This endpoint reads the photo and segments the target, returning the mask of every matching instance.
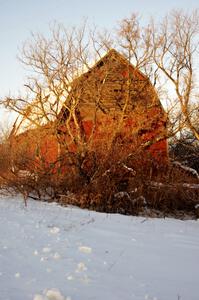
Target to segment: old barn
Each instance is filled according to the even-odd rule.
[[[147,77],[141,72],[130,64],[128,60],[115,50],[113,48],[88,71],[74,81],[67,100],[61,111],[59,117],[60,127],[66,134],[65,127],[67,120],[73,123],[76,135],[78,130],[83,143],[93,142],[95,146],[108,140],[109,145],[119,139],[124,146],[131,149],[133,145],[137,147],[149,145],[150,151],[153,156],[163,161],[167,159],[166,122],[166,114],[158,97],[155,89]],[[76,111],[75,120],[71,112]]]
[[[41,162],[45,165],[53,165],[61,157],[73,154],[77,152],[82,155],[82,162],[86,154],[97,152],[105,152],[112,148],[113,152],[119,151],[119,159],[133,151],[137,151],[140,147],[146,150],[146,155],[150,154],[154,158],[160,163],[164,163],[167,159],[166,120],[166,114],[161,104],[155,89],[147,77],[130,63],[128,60],[115,50],[113,48],[104,56],[90,69],[72,82],[71,88],[66,101],[63,105],[56,121],[46,125],[42,129],[31,130],[19,135],[15,144],[15,148],[19,147],[21,152],[28,153],[28,155],[33,161],[37,161],[37,166]]]

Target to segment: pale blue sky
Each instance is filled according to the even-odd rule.
[[[0,98],[9,92],[14,93],[23,85],[23,79],[25,76],[25,71],[17,59],[18,50],[24,41],[30,37],[30,31],[47,33],[49,25],[54,20],[61,22],[67,26],[76,25],[80,24],[84,17],[88,17],[90,23],[94,23],[100,27],[106,27],[110,28],[116,26],[117,22],[121,19],[128,16],[133,12],[139,12],[145,19],[151,15],[160,17],[168,12],[171,8],[181,8],[187,10],[199,7],[198,0],[110,0],[35,0],[0,0],[0,84]]]

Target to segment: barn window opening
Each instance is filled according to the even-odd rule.
[[[98,63],[98,66],[101,67],[104,65],[104,62],[102,61]]]

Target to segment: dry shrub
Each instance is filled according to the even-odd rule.
[[[30,167],[35,165],[34,158],[26,155],[20,147],[20,152],[9,154],[8,145],[6,149],[1,148],[1,175],[8,190],[19,192],[24,195],[24,199],[28,196],[38,199],[52,201],[56,201],[64,205],[71,204],[86,208],[104,212],[118,213],[134,215],[147,215],[152,213],[150,212],[158,211],[152,215],[158,216],[158,212],[162,212],[160,216],[171,215],[178,215],[179,210],[188,213],[195,213],[195,206],[198,202],[199,194],[198,183],[198,179],[178,166],[170,164],[162,164],[151,156],[149,151],[143,150],[135,143],[129,149],[125,148],[123,144],[117,140],[113,144],[107,152],[107,147],[102,146],[87,152],[82,156],[78,153],[70,153],[70,158],[67,153],[61,157],[52,165],[40,162],[34,173]],[[9,157],[13,157],[16,170],[11,170],[11,163]],[[22,166],[25,172],[23,177],[23,173]]]
[[[55,186],[56,186],[58,181],[54,178],[55,174],[53,174],[52,170],[52,166],[46,164],[41,160],[39,164],[36,159],[31,152],[27,150],[29,148],[27,142],[17,144],[12,148],[9,140],[0,146],[0,183],[4,193],[6,192],[8,193],[15,194],[19,193],[23,195],[25,200],[29,196],[30,196],[36,199],[45,198],[47,194],[49,199],[54,197]]]
[[[119,147],[113,156],[113,154],[103,157],[93,175],[88,182],[85,181],[78,186],[78,179],[70,192],[66,197],[62,197],[62,204],[70,204],[77,205],[83,208],[93,209],[98,211],[105,212],[128,214],[132,215],[147,214],[156,211],[152,216],[159,216],[173,215],[178,216],[181,211],[188,214],[195,214],[195,206],[198,202],[199,194],[198,183],[198,179],[191,174],[171,164],[166,165],[162,165],[151,157],[148,152],[139,150],[139,153],[135,153],[124,158],[121,155]]]
[[[162,211],[168,213],[181,210],[187,212],[195,212],[195,206],[198,202],[199,196],[199,182],[197,178],[193,174],[189,173],[185,170],[179,168],[172,164],[170,164],[166,169],[165,167],[164,173],[159,172],[154,180],[154,181],[149,182],[146,188],[146,195],[150,208],[154,208]]]

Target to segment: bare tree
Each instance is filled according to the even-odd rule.
[[[178,124],[178,129],[183,127],[185,123],[198,139],[198,132],[196,127],[192,121],[190,107],[190,102],[194,96],[196,85],[194,84],[195,76],[195,69],[196,57],[198,49],[197,39],[198,29],[198,15],[197,10],[190,15],[175,11],[168,15],[161,24],[154,25],[154,22],[142,27],[139,15],[134,14],[129,18],[124,19],[120,22],[115,36],[106,31],[102,32],[98,32],[96,28],[90,30],[87,26],[86,22],[79,28],[73,28],[69,31],[61,25],[54,24],[51,29],[51,37],[47,38],[40,34],[33,34],[31,41],[25,43],[20,56],[22,63],[29,67],[33,72],[25,85],[27,94],[17,98],[8,97],[3,103],[8,107],[21,115],[21,120],[13,127],[13,132],[22,125],[25,126],[41,127],[45,124],[52,122],[57,119],[62,105],[68,112],[68,116],[65,124],[72,143],[79,143],[82,148],[85,144],[77,114],[77,108],[80,97],[81,91],[68,103],[68,96],[74,83],[74,79],[90,69],[94,62],[98,60],[103,55],[104,51],[110,50],[113,45],[118,45],[118,49],[125,55],[129,62],[134,64],[135,68],[143,70],[152,81],[157,88],[160,99],[163,94],[163,81],[165,76],[167,83],[167,87],[170,88],[168,81],[174,86],[175,98],[172,94],[172,107],[176,107],[175,101],[177,99],[180,104],[181,114],[181,119],[177,118],[173,121],[176,133]],[[126,102],[123,106],[123,116],[129,100],[127,92]],[[75,137],[71,125],[71,120],[73,120],[76,130]],[[120,118],[119,124],[123,123],[123,117]],[[163,96],[164,98],[169,97],[169,94]]]
[[[154,68],[152,55],[153,51],[152,32],[150,24],[143,26],[141,22],[141,17],[137,14],[134,13],[128,18],[121,20],[118,27],[116,31],[116,39],[119,46],[119,49],[134,66],[139,69],[143,71],[150,79],[155,86],[155,81],[156,69]]]
[[[80,169],[83,161],[93,141],[96,120],[94,120],[92,128],[92,133],[86,141],[85,134],[79,109],[79,103],[83,92],[81,87],[75,89],[76,80],[84,73],[90,70],[91,66],[96,62],[109,47],[111,41],[108,35],[101,36],[97,29],[92,30],[88,28],[86,21],[78,28],[66,29],[64,26],[57,24],[51,27],[50,37],[48,38],[40,34],[32,34],[32,38],[24,44],[19,58],[22,63],[30,69],[30,74],[25,85],[26,93],[16,98],[9,97],[0,101],[3,105],[20,115],[14,124],[9,139],[12,144],[16,146],[15,138],[17,133],[28,129],[28,140],[34,139],[34,135],[39,135],[36,144],[41,143],[40,148],[44,148],[43,143],[45,139],[39,136],[49,135],[56,139],[61,149],[62,155],[67,154],[68,159],[70,164],[76,164]],[[105,78],[101,78],[102,83],[98,87],[98,91],[93,96],[93,100],[97,106],[100,100],[101,91],[105,82],[107,74],[105,74]],[[54,163],[58,164],[60,158],[54,157]],[[34,157],[36,151],[31,150],[32,157]],[[77,154],[74,160],[74,145]],[[71,92],[74,88],[76,92]]]
[[[197,71],[198,65],[197,65],[199,46],[198,40],[199,34],[199,16],[197,10],[189,14],[179,11],[172,11],[169,15],[165,17],[161,24],[152,25],[153,37],[153,59],[160,72],[159,77],[165,77],[167,80],[168,89],[173,89],[173,95],[172,93],[173,102],[178,101],[183,118],[183,122],[193,133],[195,137],[199,140],[199,133],[197,128],[192,120],[192,102],[194,100],[198,109],[198,100],[196,96],[198,90],[197,81]]]
[[[128,18],[123,19],[119,24],[117,32],[117,39],[120,49],[125,55],[135,66],[144,71],[156,87],[159,97],[164,103],[167,98],[168,118],[171,130],[168,131],[168,137],[174,135],[183,128],[187,127],[191,130],[197,139],[199,138],[198,130],[196,125],[193,121],[192,115],[194,114],[193,107],[193,102],[195,102],[195,110],[198,110],[198,79],[197,75],[198,63],[198,54],[199,46],[198,42],[199,30],[199,20],[198,11],[196,10],[189,14],[182,11],[172,11],[164,18],[162,22],[155,22],[153,18],[147,25],[142,26],[141,19],[138,14],[133,14]]]

